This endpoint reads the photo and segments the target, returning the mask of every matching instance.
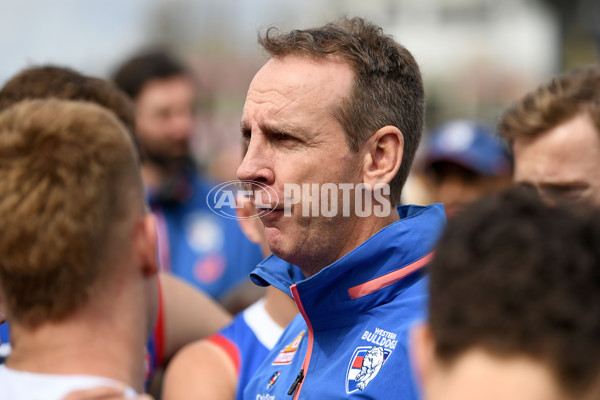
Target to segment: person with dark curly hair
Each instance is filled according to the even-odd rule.
[[[563,204],[551,205],[531,189],[516,188],[501,195],[480,200],[450,221],[436,248],[436,253],[429,269],[430,283],[429,323],[413,331],[415,358],[423,385],[425,400],[509,399],[513,400],[600,399],[600,271],[600,211],[587,207],[573,208]]]

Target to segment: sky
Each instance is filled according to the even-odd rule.
[[[497,3],[486,0],[371,0],[367,2],[356,0],[304,0],[300,2],[287,0],[100,0],[0,0],[0,48],[2,55],[0,66],[0,84],[29,64],[52,63],[69,66],[91,75],[107,77],[115,66],[132,53],[163,38],[165,33],[180,46],[202,50],[216,46],[222,46],[244,55],[257,55],[256,33],[259,28],[274,24],[286,29],[318,25],[342,15],[360,15],[368,18],[403,37],[405,43],[417,56],[421,56],[425,68],[440,66],[440,56],[447,61],[456,62],[473,48],[498,53],[519,44],[514,63],[531,64],[551,71],[554,65],[551,47],[555,45],[550,35],[547,14],[537,9],[525,13],[522,6],[518,11],[522,16],[502,17],[502,10],[495,12],[496,18],[487,25],[479,24],[469,31],[471,24],[465,17],[452,27],[440,23],[436,19],[440,13],[432,13],[441,4],[463,16],[476,4],[498,9],[494,4],[506,4],[507,14],[511,5],[531,3],[536,0],[507,0]],[[446,40],[446,46],[439,47],[440,39]],[[156,19],[162,10],[162,18]]]

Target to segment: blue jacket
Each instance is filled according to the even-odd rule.
[[[272,256],[258,265],[251,277],[259,285],[271,284],[283,290],[290,286],[300,313],[287,328],[278,342],[246,387],[244,394],[245,400],[322,399],[361,398],[366,399],[418,399],[419,395],[410,364],[408,334],[414,322],[424,319],[426,311],[426,281],[424,269],[431,257],[431,251],[445,223],[444,211],[442,205],[424,206],[403,206],[398,209],[401,220],[384,228],[348,254],[309,278],[295,282],[291,281],[285,269],[285,262]]]
[[[243,391],[250,379],[276,343],[283,332],[283,328],[278,325],[267,312],[265,308],[265,300],[261,299],[237,315],[230,324],[208,339],[223,349],[232,360],[238,371],[238,383],[235,400],[243,400]],[[305,279],[303,275],[298,268],[290,264],[285,264],[292,280]],[[291,295],[288,288],[286,294]]]

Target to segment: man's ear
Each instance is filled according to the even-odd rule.
[[[412,362],[421,388],[424,389],[431,380],[435,365],[435,345],[430,326],[427,323],[423,322],[412,327],[410,334],[410,345]]]
[[[403,135],[397,127],[389,125],[381,128],[371,135],[363,145],[364,152],[363,155],[363,183],[372,187],[383,184],[390,184],[392,180],[396,175],[399,169],[403,159],[404,141]]]
[[[157,239],[157,230],[154,216],[150,214],[146,214],[138,223],[136,230],[136,247],[141,264],[143,275],[146,277],[157,275],[159,269],[158,264]]]

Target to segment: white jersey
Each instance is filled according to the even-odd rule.
[[[114,380],[106,378],[88,375],[72,375],[42,374],[19,371],[8,368],[4,365],[0,365],[0,400],[61,400],[73,391],[95,388],[101,386],[107,386],[120,387],[123,385]],[[127,388],[125,392],[125,398],[133,398],[137,395],[133,389]]]

